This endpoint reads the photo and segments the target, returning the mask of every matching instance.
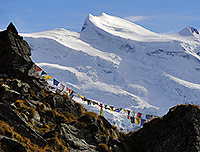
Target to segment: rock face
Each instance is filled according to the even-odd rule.
[[[38,82],[39,78],[35,65],[32,61],[30,57],[31,55],[30,48],[27,42],[23,40],[23,38],[22,37],[18,35],[18,33],[16,29],[12,23],[10,23],[6,30],[2,32],[0,32],[0,63],[1,67],[0,70],[0,74],[5,77],[6,76],[10,78],[17,78],[26,82],[30,85],[36,89],[42,85]]]
[[[72,100],[69,96],[63,95],[49,91],[48,87],[44,87],[40,84],[47,82],[37,74],[36,67],[30,58],[30,49],[27,43],[19,36],[17,30],[11,22],[6,31],[0,32],[0,121],[0,151],[12,152],[15,151],[23,152],[30,151],[38,152],[42,151],[53,152],[89,152],[93,152],[97,151],[104,152],[177,152],[193,152],[200,151],[200,107],[192,105],[180,105],[173,108],[166,115],[161,118],[157,118],[145,124],[143,128],[135,132],[131,132],[127,134],[118,131],[118,129],[110,124],[105,118],[93,112],[89,112],[79,104]]]
[[[195,152],[199,152],[200,150],[200,125],[199,127],[200,121],[200,109],[198,106],[188,105],[179,105],[175,107],[174,107],[169,111],[167,115],[166,115],[161,118],[157,118],[148,123],[145,124],[143,128],[136,132],[132,133],[130,133],[127,138],[126,136],[125,142],[127,145],[127,151],[142,152]]]

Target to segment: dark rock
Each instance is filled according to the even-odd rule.
[[[14,128],[14,131],[18,132],[20,134],[24,137],[25,137],[29,138],[32,142],[42,147],[43,147],[47,144],[45,140],[34,130],[30,127],[28,123],[27,123],[13,110],[8,106],[4,104],[0,103],[0,120],[4,121],[12,127]]]
[[[41,79],[42,82],[44,80],[39,76],[37,71],[36,66],[32,61],[30,57],[31,54],[29,44],[25,41],[24,41],[22,37],[18,35],[18,33],[16,29],[12,23],[11,22],[9,26],[8,26],[7,30],[0,32],[0,74],[6,75],[10,78],[17,78],[29,84],[33,89],[34,90],[40,89],[42,86],[40,82],[37,80]]]
[[[22,144],[17,141],[10,138],[4,136],[0,136],[0,141],[1,149],[5,152],[28,152],[24,146]]]
[[[180,105],[170,109],[170,110],[167,115],[166,115],[161,118],[157,118],[153,120],[148,123],[145,123],[143,128],[137,131],[138,132],[130,133],[126,138],[124,143],[126,143],[127,147],[126,151],[143,152],[181,152],[196,152],[200,151],[200,125],[199,127],[200,121],[200,111],[199,107],[190,105]]]

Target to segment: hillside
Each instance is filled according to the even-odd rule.
[[[80,33],[69,31],[65,29],[57,29],[36,33],[26,34],[22,34],[28,42],[31,48],[33,61],[35,62],[50,75],[85,97],[104,103],[104,104],[127,109],[132,111],[161,116],[165,114],[169,108],[181,103],[191,103],[199,105],[200,89],[199,81],[200,73],[200,45],[199,32],[194,28],[188,27],[176,34],[161,34],[155,33],[135,24],[120,18],[108,15],[104,13],[100,16],[89,15],[86,19]],[[104,110],[104,114],[108,121],[115,125],[120,129],[125,131],[136,129],[127,118],[121,114]],[[92,106],[85,105],[86,108],[99,113],[99,108]],[[81,103],[83,102],[78,99],[73,99]]]

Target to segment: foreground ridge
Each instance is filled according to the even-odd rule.
[[[144,124],[143,128],[135,132],[123,133],[119,131],[116,127],[111,125],[104,117],[93,112],[89,112],[81,105],[70,98],[69,96],[51,92],[42,85],[47,84],[44,78],[38,75],[36,66],[30,58],[31,53],[28,44],[19,36],[12,24],[10,28],[0,33],[0,54],[1,60],[0,64],[2,68],[0,72],[0,151],[12,152],[15,151],[21,152],[32,151],[45,151],[52,152],[56,151],[85,152],[89,151],[112,152],[146,152],[171,151],[175,152],[186,151],[200,151],[199,133],[200,107],[193,105],[179,105],[169,110],[168,114],[160,118],[156,118]]]

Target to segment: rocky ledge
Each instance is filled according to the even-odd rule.
[[[144,124],[143,128],[135,132],[123,133],[119,131],[116,127],[112,125],[103,117],[95,113],[87,111],[84,107],[67,96],[51,92],[48,88],[43,86],[46,82],[37,72],[36,66],[32,61],[30,57],[31,53],[27,42],[20,36],[12,22],[5,31],[0,32],[0,120],[0,151],[11,152],[15,151],[22,152],[30,151],[61,152],[86,152],[90,151],[111,152],[168,152],[181,152],[186,151],[191,152],[200,151],[199,133],[200,110],[198,106],[192,105],[179,105],[169,110],[168,114],[160,118],[156,118],[149,122]]]

